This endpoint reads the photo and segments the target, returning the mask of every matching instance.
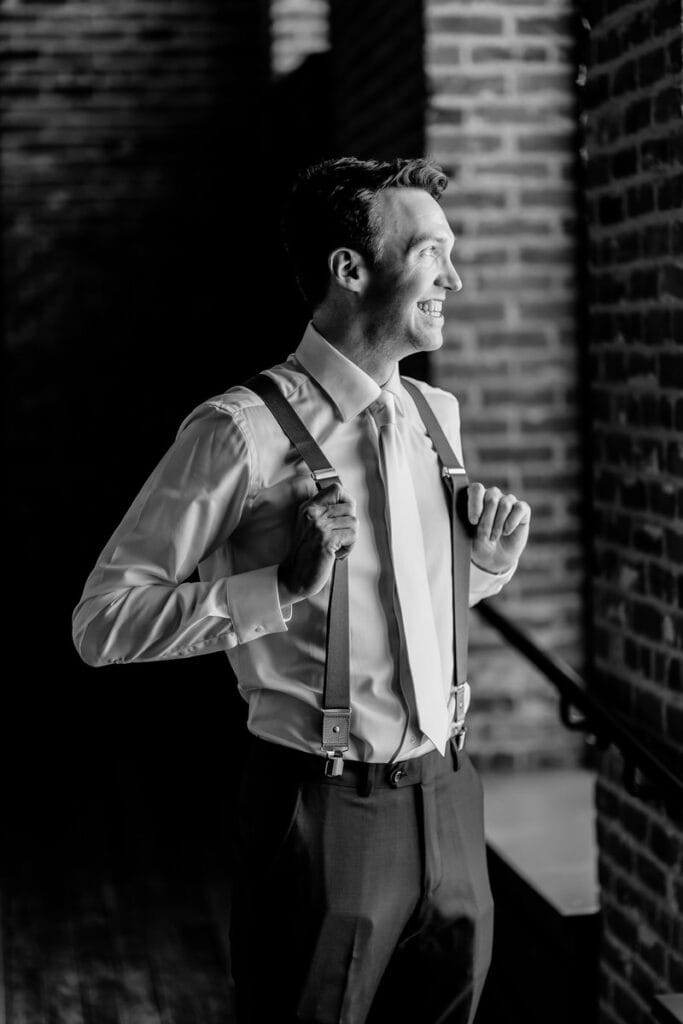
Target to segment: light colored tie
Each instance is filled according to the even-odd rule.
[[[420,729],[443,755],[450,730],[450,725],[442,678],[442,668],[426,566],[422,527],[412,479],[403,444],[397,426],[394,394],[385,389],[370,409],[379,429],[382,473],[385,485],[393,567]]]

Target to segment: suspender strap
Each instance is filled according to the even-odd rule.
[[[323,716],[321,749],[327,754],[326,775],[341,775],[343,770],[343,753],[349,749],[350,714],[348,560],[338,558],[334,564],[331,578],[328,614],[324,681],[322,702]],[[333,482],[341,482],[336,471],[330,464],[306,427],[272,379],[264,374],[257,374],[244,385],[259,395],[309,469],[319,490]]]
[[[467,661],[470,569],[472,528],[467,518],[467,490],[468,482],[466,471],[457,458],[425,396],[412,382],[402,377],[402,384],[413,399],[440,461],[443,477],[450,495],[450,510],[452,542],[453,616],[455,695],[455,722],[461,737],[460,744],[464,743],[465,685],[467,678]]]

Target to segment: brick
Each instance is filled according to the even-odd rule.
[[[654,268],[644,268],[635,270],[630,274],[628,295],[631,300],[653,299],[658,297],[659,291],[659,274],[658,270],[655,266]]]
[[[652,13],[652,22],[655,34],[659,35],[663,34],[666,30],[674,28],[680,28],[680,20],[681,16],[680,5],[677,0],[660,0],[656,4]]]
[[[430,17],[428,25],[429,30],[435,33],[454,33],[465,37],[480,35],[502,35],[503,23],[501,17],[468,15],[445,15]]]
[[[527,135],[521,136],[517,141],[518,150],[522,153],[537,152],[553,153],[571,151],[573,144],[573,139],[571,133],[534,133]]]
[[[611,165],[612,175],[615,179],[619,179],[631,176],[637,173],[638,167],[638,152],[635,146],[631,146],[618,152],[613,155]]]
[[[649,184],[643,184],[631,187],[627,191],[627,209],[629,217],[634,217],[651,212],[654,208],[655,198],[653,187]]]
[[[642,169],[655,172],[659,175],[665,173],[670,164],[675,161],[672,146],[673,140],[668,138],[654,138],[643,140],[640,146]]]
[[[649,309],[645,315],[643,337],[645,341],[654,345],[658,345],[667,340],[671,335],[671,320],[669,311],[661,308]],[[662,421],[658,419],[650,421],[658,423]]]
[[[665,534],[666,552],[667,557],[677,564],[683,564],[683,534],[670,529],[667,529]]]
[[[660,861],[672,867],[676,865],[680,854],[680,839],[670,830],[665,828],[657,822],[653,822],[650,831],[650,849]]]
[[[638,82],[637,78],[638,70],[635,60],[630,60],[623,63],[618,67],[612,78],[612,95],[619,96],[630,91],[634,91],[637,87]]]
[[[673,485],[659,482],[650,482],[648,485],[648,500],[649,506],[654,513],[673,519],[677,513],[677,490]]]
[[[624,132],[627,134],[635,134],[644,128],[649,127],[651,120],[651,101],[650,97],[640,97],[631,102],[627,107],[624,114]]]
[[[664,47],[648,52],[638,59],[638,81],[641,86],[648,86],[661,79],[665,73],[666,67],[666,57]]]
[[[622,197],[618,195],[609,195],[600,197],[598,208],[598,214],[600,223],[607,226],[622,221],[624,216],[624,206]],[[632,212],[629,206],[629,213]]]
[[[655,225],[648,225],[644,230],[642,234],[642,250],[644,256],[656,256],[668,254],[671,249],[670,240],[670,226],[667,224],[659,224]]]
[[[637,927],[633,917],[614,906],[605,906],[604,913],[606,924],[610,932],[619,940],[627,946],[633,947],[637,940]]]
[[[683,298],[683,265],[673,264],[667,264],[662,268],[661,287],[661,297]]]
[[[660,372],[659,374],[661,386],[665,388],[679,388],[683,386],[683,353],[670,353],[664,352],[660,357]]]
[[[683,202],[683,174],[677,174],[666,181],[661,183],[657,188],[657,208],[660,210],[668,210],[673,209],[679,211]]]
[[[680,117],[681,103],[681,92],[680,88],[669,86],[658,93],[655,99],[654,108],[654,121],[659,124],[668,122]]]

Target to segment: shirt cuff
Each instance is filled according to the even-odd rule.
[[[280,607],[277,582],[278,565],[274,565],[229,577],[227,581],[228,606],[234,629],[239,644],[247,643],[262,636],[287,630],[286,622],[291,618],[291,606]]]
[[[472,561],[470,567],[470,606],[482,599],[493,596],[498,593],[514,574],[517,568],[517,561],[506,572],[495,574],[481,568]]]

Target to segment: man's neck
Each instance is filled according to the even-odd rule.
[[[369,341],[360,328],[356,327],[341,329],[333,323],[332,319],[317,315],[313,319],[313,325],[325,340],[366,373],[382,388],[392,376],[398,360],[379,343]]]

